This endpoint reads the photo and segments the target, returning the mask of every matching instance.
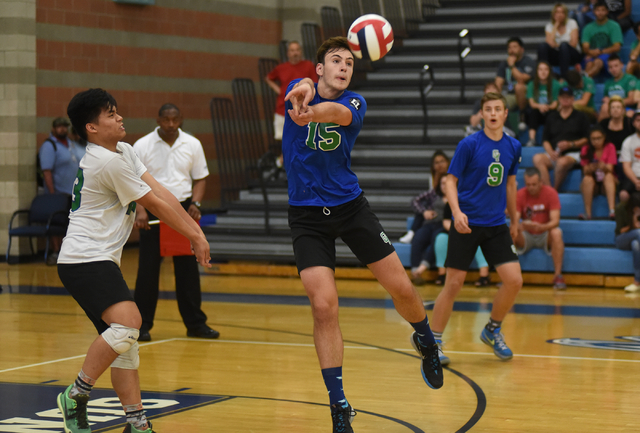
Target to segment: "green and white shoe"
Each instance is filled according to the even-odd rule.
[[[87,410],[87,404],[90,398],[88,395],[78,394],[73,398],[69,397],[69,393],[73,385],[70,385],[64,392],[59,394],[57,398],[57,405],[63,416],[65,433],[90,433],[91,431],[88,421]]]

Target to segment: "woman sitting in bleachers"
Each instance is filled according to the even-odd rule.
[[[600,121],[600,125],[606,136],[608,142],[612,143],[615,146],[617,154],[619,155],[623,142],[627,137],[635,132],[631,118],[626,116],[625,111],[624,101],[621,97],[616,95],[609,98],[609,117]]]
[[[573,19],[568,17],[568,8],[562,3],[556,3],[551,12],[551,22],[546,24],[545,29],[545,41],[539,46],[538,53],[538,61],[546,61],[551,65],[560,67],[562,77],[564,77],[571,66],[578,64],[582,61],[582,57],[580,45],[580,39],[578,23]]]
[[[439,183],[441,178],[447,174],[450,161],[449,157],[441,150],[436,150],[431,159],[431,182],[430,187],[432,188]],[[399,239],[399,242],[407,244],[411,243],[416,231],[423,225],[424,221],[422,210],[416,207],[416,202],[412,200],[412,205],[415,211],[414,218],[411,228],[408,232]]]
[[[625,287],[625,291],[630,292],[635,292],[640,291],[640,193],[633,193],[627,202],[620,202],[615,210],[615,218],[616,222],[615,235],[615,242],[616,248],[623,250],[631,250],[633,255],[634,279],[633,283]]]
[[[528,146],[533,146],[537,145],[535,138],[538,128],[544,125],[549,112],[558,108],[558,93],[561,85],[551,75],[551,70],[549,64],[545,61],[541,61],[537,64],[535,77],[527,84],[527,95],[529,106],[525,116],[527,124],[529,128],[529,141],[525,144]]]
[[[414,208],[422,214],[422,225],[415,232],[411,245],[411,270],[413,283],[418,285],[426,283],[421,276],[423,272],[431,267],[435,262],[434,244],[437,234],[442,231],[442,225],[444,210],[447,200],[443,188],[446,176],[441,176],[439,182],[430,190],[421,194],[414,199],[413,204]]]
[[[579,215],[579,219],[584,220],[590,220],[592,213],[592,204],[594,195],[603,194],[606,196],[610,211],[609,215],[611,220],[615,218],[615,199],[617,182],[618,182],[615,172],[615,168],[617,161],[615,146],[607,141],[605,133],[600,126],[596,126],[590,131],[588,144],[581,149],[581,165],[583,169],[583,178],[580,187],[582,194],[584,203],[585,213]]]

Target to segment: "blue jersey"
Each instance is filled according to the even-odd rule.
[[[469,225],[489,227],[505,224],[506,194],[507,176],[516,175],[519,166],[521,155],[521,144],[515,139],[504,134],[501,140],[495,141],[489,138],[482,130],[463,139],[458,145],[450,164],[448,172],[458,178],[458,197],[460,209],[468,217]]]
[[[357,177],[351,169],[351,152],[362,125],[367,106],[363,97],[347,90],[335,100],[325,99],[319,96],[316,83],[316,95],[309,105],[313,105],[323,102],[332,102],[344,105],[352,111],[352,123],[346,127],[331,123],[319,123],[312,122],[304,126],[296,125],[286,111],[282,143],[284,166],[286,170],[288,182],[289,204],[296,206],[334,206],[346,203],[356,198],[362,193]],[[291,82],[287,88],[288,93],[300,79]],[[293,108],[291,102],[287,101],[286,110]]]

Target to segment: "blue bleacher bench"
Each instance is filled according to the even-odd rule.
[[[633,275],[632,252],[619,250],[614,247],[615,231],[615,222],[606,220],[590,221],[568,220],[561,220],[560,227],[563,231],[563,238],[566,245],[562,271],[566,273],[594,273],[628,275]],[[520,263],[523,271],[536,272],[553,272],[553,260],[541,249],[534,249],[524,255],[520,256]],[[404,267],[410,267],[410,257],[411,245],[395,242],[394,246]],[[574,198],[579,198],[579,207],[583,207],[581,197],[575,194],[560,194],[561,202],[566,201],[563,205],[562,216],[565,216],[565,203],[568,210],[573,209]],[[413,222],[413,217],[407,217],[407,230],[409,230]],[[599,205],[603,204],[606,212],[606,200],[602,203],[604,197],[598,196]],[[477,269],[477,265],[474,260],[470,269]],[[594,202],[594,209],[601,209]],[[568,199],[570,203],[566,205]]]

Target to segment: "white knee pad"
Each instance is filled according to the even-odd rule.
[[[139,346],[137,342],[135,342],[128,351],[120,355],[115,359],[111,365],[111,367],[119,368],[124,369],[134,370],[138,369],[139,365]]]
[[[111,323],[109,328],[101,334],[103,338],[115,352],[121,355],[129,351],[136,342],[139,336],[139,329],[130,328],[116,323]]]

